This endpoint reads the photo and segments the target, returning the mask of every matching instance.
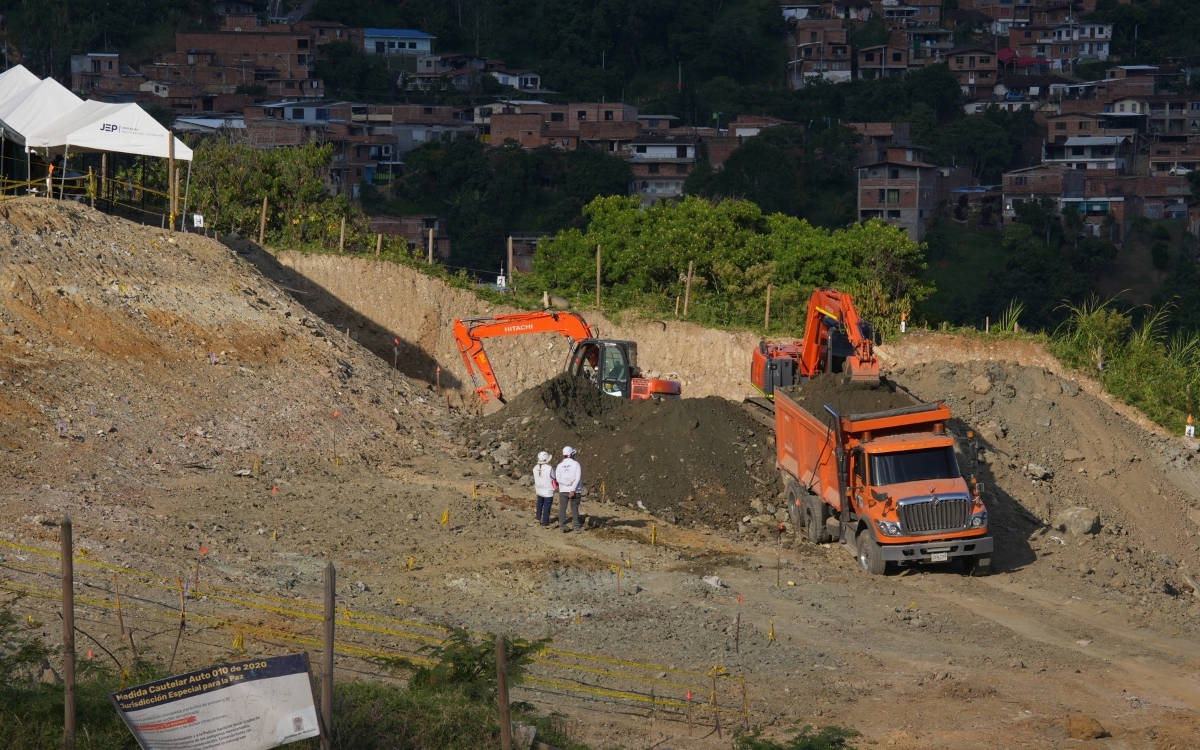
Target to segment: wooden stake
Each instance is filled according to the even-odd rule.
[[[512,742],[510,716],[508,683],[506,667],[506,644],[503,636],[498,634],[495,637],[495,645],[497,668],[497,696],[499,712],[501,735],[501,750],[512,750]]]
[[[764,330],[769,332],[770,308],[772,288],[772,284],[768,283],[766,290],[765,310],[764,319]]]
[[[382,233],[377,233],[377,240],[375,248],[375,255],[378,256],[380,255],[382,246]]]
[[[346,221],[345,217],[342,217],[340,225],[339,244],[339,253],[344,252],[345,240],[345,231]]]
[[[60,527],[63,624],[62,640],[63,644],[64,716],[64,733],[63,746],[65,750],[73,750],[75,743],[76,722],[75,707],[75,647],[73,593],[73,524],[68,514],[64,513]]]
[[[322,671],[321,712],[323,727],[320,745],[322,750],[330,750],[332,746],[331,741],[333,726],[332,720],[334,661],[335,590],[336,572],[333,563],[329,562],[326,567],[325,574]]]
[[[107,153],[102,153],[101,168],[101,174],[100,176],[101,184],[100,194],[103,199],[107,196]]]
[[[596,250],[596,265],[595,288],[595,303],[598,310],[601,305],[601,246],[597,243]]]
[[[718,674],[714,668],[712,675],[713,685],[711,697],[711,703],[715,722],[714,729],[719,740],[722,738],[722,734],[720,720],[720,715],[717,706],[716,694],[717,680]]]
[[[985,316],[985,333],[989,333],[990,331],[990,316]]]
[[[510,288],[514,286],[514,282],[516,273],[514,264],[513,239],[511,235],[507,239],[507,257],[508,279],[508,284]]]
[[[179,591],[180,611],[179,627],[168,668],[169,673],[174,672],[173,667],[177,652],[178,647],[185,629],[186,617],[186,602],[184,592],[183,584],[181,580],[177,580],[177,583]]]
[[[741,614],[739,610],[736,616],[735,633],[735,653],[740,655],[740,630]]]
[[[268,199],[264,195],[262,203],[258,236],[258,243],[260,246],[264,243],[266,217],[267,213]]]
[[[434,229],[430,228],[428,231],[427,250],[427,263],[432,264],[433,262],[434,240]]]
[[[123,625],[122,609],[119,591],[117,575],[114,572],[113,576],[115,600],[116,600],[117,616],[119,628],[119,636],[124,639],[126,632]]]
[[[677,294],[675,304],[674,316],[678,319],[679,315],[680,298]]]
[[[685,285],[685,290],[683,306],[683,317],[686,318],[688,314],[690,295],[690,289],[693,277],[694,261],[690,260],[687,273]]]
[[[95,199],[94,178],[92,166],[89,166],[88,171],[88,183],[90,203],[90,207],[94,209],[95,207]]]

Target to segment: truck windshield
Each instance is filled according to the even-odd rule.
[[[952,448],[944,447],[885,454],[875,454],[870,456],[871,481],[874,486],[935,479],[957,478],[961,476]]]

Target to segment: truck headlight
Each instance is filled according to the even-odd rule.
[[[899,536],[902,532],[899,522],[880,520],[875,522],[878,529],[883,535],[890,536]]]
[[[970,524],[970,528],[982,528],[987,526],[988,518],[987,510],[971,515]]]

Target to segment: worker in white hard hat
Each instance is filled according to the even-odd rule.
[[[559,528],[566,534],[570,531],[566,519],[566,511],[569,503],[573,521],[574,531],[579,531],[581,527],[580,517],[578,512],[581,486],[581,468],[579,463],[575,460],[576,450],[570,446],[565,446],[562,451],[563,459],[555,469],[555,479],[557,483],[559,496],[558,513]]]
[[[533,469],[533,478],[536,498],[535,507],[535,517],[542,527],[550,526],[550,515],[557,486],[554,476],[554,469],[550,464],[552,455],[544,450],[537,454],[537,463]]]

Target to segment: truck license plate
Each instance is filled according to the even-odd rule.
[[[948,552],[932,552],[931,555],[931,562],[944,562],[948,560]]]

